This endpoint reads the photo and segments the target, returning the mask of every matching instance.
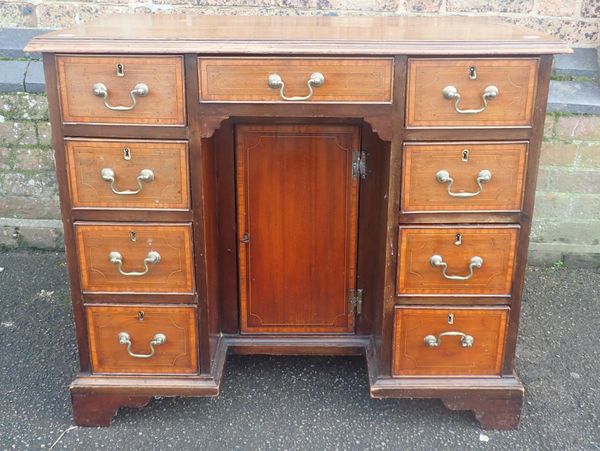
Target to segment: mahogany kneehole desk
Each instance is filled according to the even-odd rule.
[[[76,424],[106,427],[121,406],[145,406],[153,396],[218,396],[227,353],[262,354],[363,355],[367,360],[372,397],[440,398],[449,409],[472,410],[484,428],[516,428],[525,391],[515,372],[515,347],[552,55],[571,51],[551,36],[485,18],[449,17],[205,17],[121,15],[36,37],[26,49],[43,53],[81,370],[70,387]]]

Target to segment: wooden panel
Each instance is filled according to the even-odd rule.
[[[382,276],[385,272],[385,253],[380,250],[385,248],[387,199],[386,185],[388,176],[389,143],[381,141],[368,125],[364,124],[361,131],[362,149],[368,149],[368,175],[366,179],[361,179],[360,184],[357,277],[359,285],[364,291],[362,313],[356,317],[356,334],[372,334],[376,332],[374,328],[379,322],[381,311],[379,307],[380,301],[384,297]]]
[[[80,283],[74,235],[72,211],[70,207],[70,197],[68,188],[66,155],[64,149],[64,132],[61,125],[57,83],[57,76],[55,54],[44,54],[43,58],[48,104],[48,111],[51,127],[52,148],[54,149],[54,155],[58,193],[59,197],[65,247],[66,265],[68,272],[68,280],[70,288],[74,326],[76,334],[79,362],[79,372],[86,373],[90,371],[90,362],[88,344],[88,336],[85,317],[85,312],[80,294]]]
[[[193,373],[197,372],[196,317],[196,309],[191,307],[108,306],[95,306],[85,308],[89,332],[89,342],[92,361],[92,370],[96,373],[163,373],[168,374]],[[118,334],[125,331],[129,336],[131,343],[131,352],[137,354],[149,354],[151,350],[149,344],[157,332],[166,336],[166,342],[155,346],[155,354],[149,358],[139,358],[130,356],[127,351],[127,345],[119,343]]]
[[[305,333],[353,331],[353,316],[347,301],[348,291],[356,285],[358,180],[351,176],[353,150],[360,145],[360,128],[350,126],[284,125],[249,125],[236,128],[238,235],[240,241],[249,233],[249,244],[239,244],[239,274],[240,280],[241,328],[242,332],[294,332]]]
[[[193,219],[193,212],[189,210],[145,209],[101,209],[80,208],[72,210],[73,221],[110,222],[108,221],[129,222],[191,222]]]
[[[429,127],[530,126],[535,96],[538,58],[524,59],[410,59],[408,73],[407,115],[406,122],[408,127]],[[448,85],[456,87],[461,97],[459,105],[460,109],[478,109],[483,106],[482,95],[486,87],[493,86],[498,88],[497,98],[487,100],[488,105],[484,112],[473,114],[459,114],[455,109],[455,100],[445,99],[441,92]],[[469,67],[476,67],[476,79],[469,78]]]
[[[398,213],[400,206],[401,182],[402,145],[404,133],[401,129],[401,124],[404,124],[405,110],[404,106],[406,98],[405,89],[397,89],[406,86],[407,66],[407,57],[398,55],[395,59],[395,84],[392,121],[396,126],[390,143],[385,149],[385,159],[383,173],[383,190],[382,194],[386,205],[385,210],[381,214],[381,220],[385,227],[385,237],[380,249],[384,257],[384,265],[378,277],[383,289],[383,295],[378,304],[378,310],[373,341],[373,351],[376,355],[377,371],[382,377],[389,377],[391,373],[393,321],[393,308],[396,289],[396,273],[398,258]]]
[[[132,141],[96,140],[67,140],[65,144],[67,156],[69,181],[72,204],[74,208],[129,208],[152,209],[189,209],[188,151],[186,142]],[[143,169],[150,169],[154,175],[154,180],[142,183],[142,191],[133,195],[117,195],[111,189],[111,182],[101,179],[101,171],[105,167],[114,171],[115,187],[117,191],[138,190],[137,178]],[[125,149],[129,149],[129,160],[125,156]]]
[[[192,186],[192,209],[194,213],[193,231],[194,235],[195,276],[198,304],[199,326],[199,374],[216,376],[215,370],[224,356],[218,356],[221,333],[219,321],[219,311],[221,307],[219,284],[217,279],[218,271],[218,258],[216,249],[218,236],[218,221],[216,191],[218,169],[214,166],[216,147],[213,139],[202,141],[199,124],[201,106],[197,101],[198,86],[197,71],[197,55],[185,55],[186,91],[188,109],[188,116],[195,119],[191,121],[189,132],[190,158],[190,178],[195,181]],[[235,276],[230,275],[234,282],[238,281]]]
[[[570,49],[559,39],[544,33],[505,22],[493,17],[472,17],[450,16],[446,17],[348,16],[343,17],[325,16],[257,16],[251,17],[239,16],[160,14],[111,15],[107,20],[88,21],[70,28],[35,37],[25,50],[29,52],[80,52],[97,53],[117,51],[124,53],[134,53],[271,54],[318,54],[371,55],[512,54],[571,53]]]
[[[79,266],[82,290],[88,292],[119,292],[193,293],[193,259],[191,231],[190,224],[172,225],[150,225],[138,223],[124,224],[87,224],[77,223],[75,227]],[[155,264],[148,264],[148,273],[142,276],[126,276],[119,273],[117,264],[109,262],[109,254],[115,250],[122,255],[123,272],[140,272],[144,270],[144,260],[151,250],[160,253],[160,261]],[[135,232],[135,241],[132,240],[132,232]]]
[[[247,58],[200,58],[198,65],[200,84],[200,102],[285,102],[280,95],[279,89],[271,89],[266,82],[270,74],[276,73],[280,75],[285,85],[284,95],[289,96],[306,96],[308,92],[307,82],[313,72],[321,72],[326,80],[321,87],[313,87],[314,93],[309,102],[368,102],[391,103],[393,60],[388,58],[372,59],[345,59]]]
[[[397,295],[419,294],[424,295],[491,295],[506,296],[510,295],[518,231],[518,226],[500,227],[401,227],[399,234],[400,252],[397,273]],[[440,255],[447,264],[447,275],[452,276],[468,276],[471,258],[477,256],[484,260],[481,268],[473,270],[473,276],[467,280],[449,280],[443,276],[442,267],[434,267],[429,263],[432,255]],[[460,233],[460,245],[456,244]]]
[[[472,376],[499,375],[501,369],[509,308],[476,309],[472,308],[425,308],[395,307],[392,376]],[[438,336],[447,332],[460,332],[474,337],[472,347],[463,347],[459,336]],[[435,347],[426,346],[424,339],[428,334],[439,338],[439,346]]]
[[[185,107],[183,77],[183,63],[181,57],[157,57],[145,56],[141,57],[121,56],[57,56],[58,82],[63,122],[139,124],[164,125],[185,125]],[[102,98],[93,95],[92,88],[95,83],[103,83],[108,90],[108,103],[113,106],[131,106],[130,91],[139,83],[145,83],[149,89],[148,95],[144,97],[137,97],[137,105],[130,111],[113,111],[105,106]],[[122,64],[124,68],[124,76],[117,76],[116,69],[117,64]]]
[[[489,211],[519,211],[522,203],[527,151],[527,143],[495,143],[491,144],[477,143],[417,143],[404,145],[402,212]],[[452,193],[476,193],[479,189],[476,181],[481,170],[489,170],[492,175],[490,182],[483,183],[481,193],[472,197],[453,197],[448,192],[449,182],[441,183],[435,178],[440,169],[448,172],[453,181],[450,189]]]
[[[530,140],[525,192],[523,203],[523,212],[520,227],[520,237],[516,255],[515,278],[513,285],[513,296],[509,322],[510,326],[507,335],[506,345],[507,351],[504,361],[503,374],[508,375],[515,374],[515,349],[517,345],[519,326],[519,319],[523,297],[523,287],[525,282],[527,258],[536,191],[539,162],[543,137],[549,86],[552,70],[552,56],[544,56],[540,58],[539,79],[536,96],[536,105],[534,111],[534,126]]]

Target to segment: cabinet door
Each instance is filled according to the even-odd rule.
[[[348,291],[355,288],[356,274],[358,192],[359,182],[352,174],[353,154],[360,146],[360,131],[356,126],[284,125],[239,125],[236,130],[237,186],[241,331],[247,333],[352,333],[354,326],[353,314],[348,302]]]

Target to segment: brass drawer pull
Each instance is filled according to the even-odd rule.
[[[136,96],[143,97],[148,96],[149,90],[147,85],[142,83],[136,84],[134,88],[130,91],[131,105],[127,106],[113,106],[109,104],[108,99],[108,88],[102,83],[95,83],[92,90],[94,95],[103,98],[104,105],[109,109],[115,111],[129,111],[135,108],[137,103]]]
[[[447,187],[447,191],[450,196],[460,198],[467,198],[476,196],[480,194],[483,190],[482,183],[487,183],[491,180],[492,176],[491,170],[484,169],[479,172],[476,179],[476,182],[479,188],[477,192],[460,192],[456,193],[451,191],[451,188],[454,181],[450,176],[449,172],[445,170],[441,170],[436,173],[436,178],[439,183],[448,183]]]
[[[144,271],[140,272],[127,272],[123,271],[122,267],[123,263],[122,255],[116,251],[112,251],[109,255],[109,259],[110,263],[114,264],[118,264],[118,269],[119,273],[125,276],[143,276],[149,272],[149,268],[148,264],[155,264],[159,263],[161,258],[160,254],[156,251],[149,251],[144,261]]]
[[[424,342],[427,347],[436,347],[440,346],[441,342],[441,338],[445,336],[457,336],[461,337],[460,341],[462,347],[467,348],[472,348],[474,341],[474,337],[470,335],[465,334],[461,332],[454,331],[450,331],[439,334],[436,338],[434,335],[428,335],[424,337]]]
[[[154,180],[154,172],[150,169],[142,169],[137,177],[138,190],[119,190],[115,188],[115,173],[113,169],[109,168],[102,168],[101,171],[101,178],[105,181],[110,182],[110,186],[113,193],[119,195],[135,195],[141,192],[142,188],[142,182],[150,182]]]
[[[307,100],[311,98],[313,94],[313,87],[319,87],[323,85],[325,81],[323,74],[319,72],[316,72],[311,74],[309,79],[307,83],[309,92],[306,96],[299,96],[287,97],[284,93],[285,85],[280,75],[276,73],[270,74],[268,78],[268,86],[273,89],[279,89],[280,95],[283,100],[290,101],[303,101]]]
[[[483,105],[480,109],[466,109],[464,110],[459,107],[461,96],[457,88],[450,85],[443,88],[442,93],[445,98],[451,100],[455,100],[454,107],[456,111],[461,114],[475,114],[480,113],[486,110],[487,106],[487,100],[496,98],[498,96],[499,92],[498,88],[491,85],[485,88],[482,95]]]
[[[429,260],[430,264],[434,267],[441,267],[444,278],[451,280],[469,280],[473,276],[475,268],[480,269],[483,265],[483,260],[481,257],[477,256],[472,257],[469,264],[469,274],[465,276],[451,275],[447,275],[447,263],[443,261],[443,257],[440,255],[432,255]]]
[[[131,357],[145,359],[153,357],[155,353],[155,346],[165,344],[167,340],[167,338],[164,334],[160,333],[155,334],[153,338],[149,344],[151,352],[148,354],[138,354],[131,351],[132,342],[130,336],[127,332],[120,332],[118,335],[119,344],[123,345],[127,345],[127,352]]]

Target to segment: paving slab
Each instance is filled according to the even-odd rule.
[[[25,80],[25,91],[32,93],[38,93],[45,92],[45,82],[43,64],[41,61],[31,61],[27,69]]]
[[[122,409],[110,428],[75,428],[64,435],[53,450],[233,450],[293,449],[298,450],[366,450],[370,449],[395,450],[596,450],[600,448],[600,391],[597,384],[600,371],[600,349],[596,332],[600,324],[600,272],[583,269],[550,269],[528,268],[516,365],[527,390],[520,429],[515,431],[482,431],[470,412],[450,412],[437,400],[374,400],[369,397],[365,360],[358,357],[284,357],[232,356],[227,360],[221,394],[219,398],[156,398],[144,409]],[[47,449],[72,423],[68,386],[77,366],[77,359],[64,253],[0,252],[0,419],[0,449]]]
[[[556,55],[554,59],[553,70],[556,75],[567,76],[574,76],[594,78],[597,79],[600,70],[599,66],[597,49],[593,48],[575,48],[573,54],[562,54]]]
[[[52,30],[45,29],[11,28],[0,28],[0,57],[5,58],[23,58],[25,57],[38,59],[42,56],[38,53],[25,54],[23,50],[27,43],[34,37],[38,35],[43,34]]]
[[[24,89],[24,83],[25,75],[29,62],[27,61],[0,61],[0,92],[22,92]]]
[[[577,114],[600,114],[600,86],[594,82],[559,81],[555,80],[551,80],[549,93],[547,110],[550,112],[563,112]]]

